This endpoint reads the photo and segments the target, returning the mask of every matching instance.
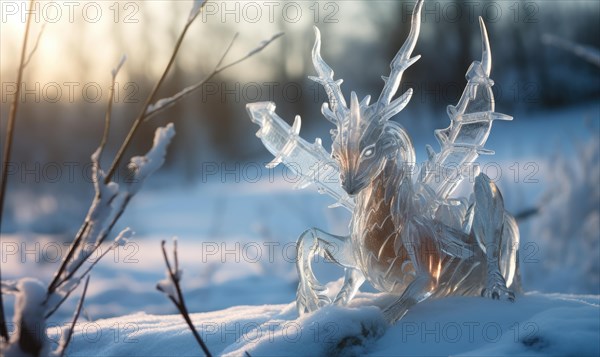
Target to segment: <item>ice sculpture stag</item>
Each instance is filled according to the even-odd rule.
[[[412,94],[410,89],[394,100],[404,71],[418,60],[419,56],[411,57],[420,31],[422,1],[418,1],[413,11],[408,38],[391,63],[391,71],[376,102],[370,105],[370,95],[360,101],[352,91],[348,106],[340,87],[342,80],[334,80],[332,70],[320,56],[320,31],[315,27],[316,37],[312,58],[318,76],[310,78],[324,87],[329,99],[322,107],[322,114],[337,127],[331,131],[333,141],[331,155],[323,148],[320,139],[311,144],[299,137],[300,121],[298,115],[290,128],[275,112],[275,105],[270,102],[250,103],[247,108],[252,120],[262,127],[257,134],[275,158],[270,165],[284,164],[303,178],[300,187],[315,183],[320,192],[327,193],[352,212],[349,236],[336,236],[315,228],[308,229],[297,240],[297,267],[300,280],[297,293],[297,306],[300,313],[313,311],[327,304],[347,304],[366,280],[380,291],[396,295],[395,301],[383,310],[389,322],[396,322],[415,304],[428,298],[452,295],[480,295],[495,299],[515,300],[514,290],[520,289],[517,258],[519,235],[515,220],[504,209],[502,196],[496,185],[473,165],[479,154],[493,154],[484,148],[494,120],[512,120],[509,116],[494,111],[493,82],[490,78],[491,54],[486,28],[480,18],[483,49],[482,60],[473,62],[466,75],[468,82],[457,105],[448,107],[450,127],[434,131],[442,149],[438,152],[427,146],[428,160],[416,171],[414,148],[406,131],[397,122],[390,120],[406,106]],[[344,284],[334,297],[330,297],[325,286],[318,281],[312,271],[311,261],[317,254],[345,267]],[[470,198],[453,196],[460,183],[472,186]]]

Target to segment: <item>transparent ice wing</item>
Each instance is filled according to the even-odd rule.
[[[275,104],[270,102],[249,103],[246,108],[253,122],[257,124],[262,128],[256,134],[262,141],[264,145],[275,157],[266,167],[274,167],[281,163],[285,164],[289,169],[301,178],[297,183],[297,187],[302,188],[314,183],[320,193],[326,193],[335,199],[337,203],[333,206],[342,206],[352,212],[355,205],[354,199],[347,194],[341,186],[339,176],[339,168],[336,162],[331,159],[330,155],[323,147],[319,138],[312,144],[299,137],[301,122],[300,117],[296,116],[294,123],[291,127],[275,113]]]
[[[427,147],[429,158],[421,170],[418,181],[418,192],[425,196],[427,201],[431,202],[431,213],[435,212],[439,204],[446,201],[456,188],[468,175],[469,170],[474,169],[471,165],[480,154],[493,154],[493,151],[484,148],[494,120],[512,120],[512,117],[501,113],[494,112],[494,96],[491,88],[494,83],[489,77],[491,69],[491,54],[487,32],[484,23],[480,17],[483,49],[481,62],[475,60],[469,68],[466,75],[468,82],[459,101],[456,106],[448,106],[447,112],[451,120],[449,128],[436,130],[435,135],[440,144],[441,148],[439,153],[434,152],[432,148]]]

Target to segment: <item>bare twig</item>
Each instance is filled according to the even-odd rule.
[[[88,216],[83,225],[78,232],[73,243],[69,246],[69,250],[65,258],[61,263],[61,265],[57,271],[48,287],[48,296],[50,296],[57,288],[71,277],[89,257],[103,243],[114,226],[126,208],[131,198],[131,195],[127,195],[124,200],[124,202],[118,213],[114,216],[113,220],[109,223],[108,227],[99,238],[92,251],[82,260],[64,277],[63,276],[76,251],[80,248],[79,247],[89,231],[91,226]]]
[[[48,287],[47,295],[50,296],[56,289],[60,285],[61,281],[60,279],[66,268],[77,250],[90,226],[90,221],[86,218],[85,222],[78,232],[73,242],[70,244],[68,252],[65,258],[61,263],[59,268],[54,275],[52,280]]]
[[[23,65],[23,68],[25,68],[29,63],[37,49],[41,38],[43,33],[45,29],[46,23],[44,23],[41,28],[35,41],[33,49],[30,52],[26,60]]]
[[[114,216],[112,220],[109,224],[107,229],[104,230],[103,234],[99,237],[97,242],[92,249],[88,255],[77,263],[70,272],[65,275],[62,279],[58,280],[56,276],[60,277],[64,274],[67,264],[67,258],[63,262],[64,268],[62,265],[55,277],[56,283],[54,287],[56,289],[63,283],[69,280],[79,269],[83,264],[104,242],[108,236],[114,226],[124,212],[126,208],[132,197],[129,193],[125,196],[123,204],[120,208],[119,212]],[[80,236],[80,242],[84,236]],[[73,255],[70,249],[69,254]],[[75,249],[74,247],[73,252],[74,254]],[[101,255],[104,256],[105,254]]]
[[[112,246],[104,251],[98,258],[94,260],[78,278],[76,284],[65,292],[63,296],[56,305],[52,307],[50,311],[46,314],[45,318],[51,317],[78,286],[82,278],[86,277],[90,273],[92,269],[101,259],[128,239],[133,233],[129,228],[127,228],[120,232]],[[101,239],[96,244],[84,258],[79,260],[76,264],[62,279],[56,281],[56,276],[62,276],[66,269],[66,264],[62,274],[55,276],[55,284],[52,290],[48,289],[47,299],[64,283],[70,281],[83,265],[100,247],[105,239]],[[105,233],[104,238],[109,234]]]
[[[271,37],[270,39],[263,41],[256,47],[243,57],[240,58],[226,65],[222,66],[222,63],[232,47],[238,35],[236,32],[228,47],[211,73],[208,74],[205,78],[193,85],[187,87],[169,98],[164,98],[154,104],[149,106],[143,120],[147,120],[156,114],[172,106],[184,98],[188,96],[200,88],[216,75],[235,65],[236,65],[248,59],[261,51],[272,42],[283,35],[283,33],[279,33]]]
[[[219,68],[223,62],[227,55],[230,51],[233,46],[239,35],[239,32],[236,32],[232,38],[228,46],[215,67],[215,69]]]
[[[86,295],[90,277],[88,276],[86,279],[82,294],[74,314],[70,327],[66,332],[66,335],[63,343],[61,344],[56,352],[56,356],[63,357],[67,349],[72,337],[74,328],[81,312],[82,308]]]
[[[105,122],[103,135],[98,150],[98,162],[100,166],[102,154],[107,142],[110,129],[110,125],[112,112],[112,105],[114,100],[115,84],[117,75],[120,69],[126,60],[126,56],[122,56],[117,66],[111,71],[112,77],[111,84],[108,99],[107,109],[105,115]]]
[[[242,62],[260,52],[272,42],[278,38],[284,35],[284,34],[285,33],[281,32],[274,35],[269,39],[262,41],[259,45],[249,52],[243,57],[224,66],[219,68],[217,72],[218,73],[223,71]]]
[[[7,129],[2,165],[2,172],[0,182],[0,228],[1,230],[4,203],[8,176],[7,175],[8,166],[11,156],[12,145],[14,134],[14,126],[20,98],[20,91],[24,68],[27,45],[31,23],[31,14],[27,15],[25,32],[22,46],[21,57],[16,80],[17,86],[9,112]],[[9,337],[5,317],[2,294],[0,290],[0,336],[4,341],[8,341]],[[35,0],[30,0],[29,7],[33,8]],[[0,281],[1,279],[1,269],[0,271]]]
[[[45,316],[46,319],[52,316],[68,298],[73,291],[80,285],[78,281],[72,288],[68,290],[58,303],[54,306],[51,309]],[[97,259],[93,261],[81,275],[80,278],[86,277],[86,279],[89,279],[89,274],[93,267],[109,252],[113,250],[114,246],[109,249],[105,250]],[[71,278],[81,265],[80,265],[62,280],[67,281]],[[84,261],[94,252],[95,252],[97,248],[94,248],[88,256]]]
[[[213,357],[207,346],[197,331],[191,320],[187,307],[185,303],[181,288],[179,283],[181,275],[178,264],[177,251],[177,244],[175,240],[173,253],[174,257],[174,267],[171,266],[169,259],[167,255],[165,246],[166,242],[163,240],[161,243],[161,247],[165,263],[167,267],[167,277],[172,285],[175,291],[176,296],[171,295],[173,291],[163,289],[161,285],[157,285],[157,289],[166,294],[176,307],[184,319],[199,345],[207,357]]]
[[[167,270],[171,279],[173,278],[172,269],[170,262],[167,255],[165,246],[167,241],[163,240],[161,242],[161,248],[163,255],[164,260],[167,267]]]

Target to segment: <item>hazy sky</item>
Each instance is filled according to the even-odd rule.
[[[349,0],[341,1],[209,1],[203,12],[191,28],[178,56],[179,64],[184,68],[190,83],[199,79],[214,66],[235,32],[241,33],[228,58],[232,60],[245,54],[259,42],[282,30],[286,35],[262,53],[242,65],[228,70],[225,76],[241,81],[272,81],[282,66],[289,75],[310,75],[312,70],[306,67],[314,38],[312,26],[317,24],[322,30],[325,59],[342,67],[344,62],[351,63],[354,57],[352,46],[361,43],[377,44],[381,52],[383,42],[396,40],[395,36],[405,37],[406,33],[392,33],[394,22],[408,22],[414,2]],[[26,72],[25,81],[35,83],[41,93],[51,98],[58,90],[62,92],[62,98],[81,96],[86,87],[93,97],[96,86],[108,93],[110,71],[123,53],[129,56],[119,80],[125,83],[128,79],[127,73],[133,71],[155,79],[167,63],[175,40],[186,20],[193,0],[116,1],[112,0],[78,1],[36,1],[29,45],[30,49],[44,23],[45,29],[39,47]],[[465,1],[461,3],[443,0],[426,2],[423,11],[423,23],[419,43],[433,43],[434,38],[444,38],[445,34],[439,32],[439,22],[454,23],[467,21],[478,32],[477,16],[483,16],[492,30],[494,40],[502,38],[502,28],[508,32],[514,25],[532,22],[536,26],[548,26],[547,21],[554,21],[550,27],[565,38],[569,38],[570,13],[583,13],[582,8],[590,8],[596,14],[599,6],[593,0],[540,2],[534,1]],[[3,0],[0,4],[0,67],[4,95],[6,82],[14,81],[25,24],[25,15],[29,9],[28,1]],[[386,67],[391,59],[372,52],[373,60]]]
[[[166,64],[177,35],[184,24],[192,4],[191,0],[171,1],[50,1],[36,2],[30,40],[30,49],[45,22],[45,28],[39,47],[29,67],[29,76],[45,83],[50,81],[99,80],[108,78],[109,71],[117,63],[121,53],[127,54],[128,62],[123,70],[126,74],[128,66],[141,66],[153,76]],[[286,68],[291,71],[301,71],[303,62],[308,53],[301,54],[313,41],[312,25],[327,26],[331,28],[326,37],[337,39],[326,43],[333,54],[348,37],[366,39],[375,35],[377,30],[367,16],[361,15],[367,3],[359,1],[333,2],[291,1],[239,2],[208,2],[203,13],[192,26],[180,53],[180,62],[187,70],[206,70],[214,64],[235,32],[240,32],[240,37],[230,54],[230,60],[243,55],[260,41],[282,30],[288,35],[266,53],[260,55],[263,59],[254,60],[246,66],[232,69],[229,74],[248,78],[267,76],[272,63],[264,60],[280,54],[282,45],[291,56],[286,56]],[[12,74],[18,60],[25,23],[25,14],[29,7],[28,1],[10,1],[2,1],[1,62],[3,74]]]

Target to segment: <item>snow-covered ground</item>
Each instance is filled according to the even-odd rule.
[[[220,311],[192,314],[193,321],[212,353],[216,355],[243,356],[246,351],[253,356],[283,356],[356,355],[389,356],[485,355],[558,356],[597,356],[600,352],[598,337],[600,328],[598,296],[582,296],[530,293],[520,297],[515,303],[495,301],[476,297],[454,297],[421,303],[409,312],[402,321],[392,327],[386,324],[377,306],[385,302],[385,296],[362,293],[355,298],[350,308],[330,306],[299,318],[293,303],[277,305],[239,306]],[[72,345],[73,356],[163,356],[167,355],[190,356],[198,355],[200,350],[182,318],[178,315],[162,316],[139,313],[123,317],[81,323],[76,332]],[[56,341],[59,337],[60,329],[50,329],[49,338]]]
[[[84,310],[69,354],[78,356],[167,355],[197,355],[201,352],[180,315],[168,299],[154,288],[165,272],[159,241],[178,235],[180,264],[184,271],[182,286],[194,322],[214,354],[293,355],[357,354],[376,355],[599,355],[600,317],[598,278],[600,228],[599,201],[600,173],[587,166],[597,164],[600,105],[595,103],[560,111],[536,114],[532,120],[496,124],[488,144],[498,155],[480,161],[503,170],[499,182],[509,210],[516,212],[538,205],[552,186],[559,189],[538,214],[520,224],[522,239],[520,257],[526,293],[513,304],[476,298],[456,297],[419,304],[396,326],[386,326],[376,306],[382,306],[388,298],[365,286],[349,308],[329,307],[299,318],[293,303],[297,282],[293,242],[304,229],[315,226],[339,235],[346,233],[349,215],[342,208],[328,209],[329,199],[308,190],[294,192],[281,171],[261,171],[261,180],[244,180],[243,173],[239,184],[235,175],[211,175],[194,187],[169,188],[159,176],[154,182],[164,188],[141,190],[120,222],[138,233],[129,243],[108,255],[94,268]],[[23,232],[2,237],[2,275],[9,280],[29,275],[48,282],[66,248],[61,237]],[[78,301],[76,295],[49,321],[48,338],[56,340]],[[319,279],[335,282],[342,272],[328,262],[317,263]],[[592,152],[586,162],[575,160],[580,145]],[[566,223],[577,232],[563,237],[551,223],[559,227]],[[582,211],[573,208],[581,202],[591,202],[591,208]],[[12,297],[4,296],[8,315],[12,315]],[[425,142],[415,144],[422,160]],[[573,165],[556,165],[561,160]],[[255,163],[245,165],[253,171]]]

